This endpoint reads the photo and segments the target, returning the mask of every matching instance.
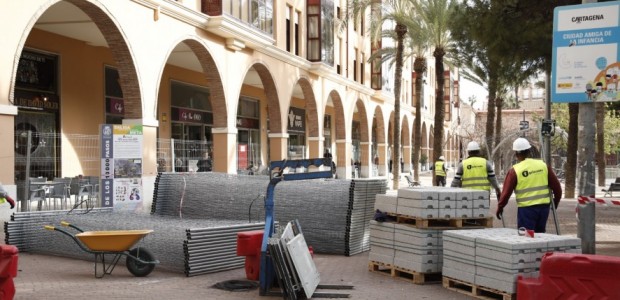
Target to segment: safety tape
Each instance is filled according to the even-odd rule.
[[[578,203],[581,204],[585,204],[590,202],[594,202],[594,203],[607,205],[620,206],[620,200],[614,200],[608,199],[596,198],[593,196],[579,196],[578,199]]]
[[[620,207],[620,200],[616,200],[597,198],[593,195],[589,196],[579,196],[577,200],[578,200],[578,204],[584,205],[588,203],[594,203],[601,204],[606,206],[610,205]],[[577,205],[575,209],[576,217],[577,221],[579,222],[578,212],[579,210],[579,205]]]

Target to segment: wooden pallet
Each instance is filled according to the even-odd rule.
[[[423,218],[404,215],[395,215],[397,223],[415,225],[416,228],[423,229],[442,229],[465,228],[489,228],[493,227],[493,217],[471,218]]]
[[[442,282],[444,288],[451,290],[474,297],[480,299],[487,299],[510,300],[516,300],[516,294],[512,294],[502,291],[498,290],[477,285],[463,281],[444,276]]]
[[[421,285],[432,283],[438,283],[442,281],[442,277],[441,273],[422,273],[411,270],[406,269],[397,267],[392,265],[374,261],[370,261],[368,266],[370,271],[379,273],[390,276],[394,278],[400,278],[413,283]]]
[[[392,271],[394,267],[393,265],[375,261],[369,261],[368,267],[369,271],[374,272],[381,273],[387,275],[392,276]]]
[[[404,279],[415,284],[421,285],[433,283],[437,283],[441,282],[442,278],[442,273],[422,273],[415,271],[397,267],[392,270],[392,276]]]

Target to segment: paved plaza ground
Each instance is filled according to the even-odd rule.
[[[87,299],[91,300],[104,299],[278,299],[282,297],[260,297],[257,290],[245,292],[230,292],[212,288],[212,284],[231,279],[245,279],[244,269],[239,269],[206,275],[191,277],[157,268],[147,278],[132,277],[123,264],[119,264],[112,275],[99,279],[94,278],[94,267],[92,262],[30,253],[19,253],[19,274],[14,280],[17,290],[15,299],[59,299],[68,300]],[[443,288],[440,283],[421,285],[417,285],[399,278],[392,278],[380,273],[368,271],[368,252],[349,257],[317,254],[315,260],[323,284],[346,284],[354,286],[354,290],[350,291],[351,299],[376,299],[387,298],[392,300],[405,299],[471,299],[471,297]],[[597,220],[596,231],[596,254],[620,256],[620,208],[612,207],[598,206],[596,210]],[[577,222],[575,215],[576,199],[563,199],[558,210],[558,215],[562,235],[576,236]],[[506,220],[506,227],[516,227],[516,206],[513,198],[504,213]],[[431,186],[430,175],[424,174],[421,178],[422,185]],[[494,212],[497,201],[493,198],[491,202],[491,212]],[[501,221],[495,220],[494,227],[502,227]],[[553,226],[548,226],[548,232],[554,232]]]

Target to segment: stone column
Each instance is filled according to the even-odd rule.
[[[404,166],[403,170],[400,171],[404,173],[409,173],[411,170],[411,146],[404,146],[403,149],[403,156]]]
[[[389,158],[387,157],[388,153],[388,144],[382,143],[378,143],[377,149],[379,161],[378,168],[378,176],[386,176],[388,173],[388,164]]]
[[[213,164],[212,171],[217,172],[232,174],[236,174],[237,170],[237,128],[212,128],[213,142],[213,154],[212,160]]]
[[[289,135],[286,133],[268,133],[269,142],[270,156],[269,156],[271,161],[276,161],[283,160],[288,158],[288,141]]]
[[[372,166],[371,161],[372,161],[370,156],[372,151],[371,152],[371,147],[372,143],[368,142],[361,142],[360,145],[361,158],[360,177],[363,178],[367,178],[371,177],[371,168]]]
[[[352,140],[336,140],[337,150],[335,157],[337,157],[337,177],[341,179],[347,179],[352,177],[351,172],[352,174],[352,167],[351,163],[352,155]]]

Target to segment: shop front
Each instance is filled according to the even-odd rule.
[[[172,81],[171,86],[171,138],[173,139],[174,169],[177,172],[192,172],[211,171],[212,161],[212,144],[213,138],[212,133],[213,117],[210,100],[210,94],[208,88],[176,81]]]
[[[243,96],[240,99],[236,123],[238,135],[237,138],[237,169],[239,174],[255,174],[258,169],[263,165],[261,158],[260,121],[260,102],[256,99]]]
[[[14,105],[18,107],[18,113],[14,120],[15,144],[15,181],[18,185],[23,184],[27,177],[43,177],[50,179],[60,176],[60,152],[59,123],[60,99],[58,93],[58,56],[32,50],[24,50],[20,59],[16,76],[15,85]]]
[[[288,159],[302,159],[306,158],[306,133],[305,110],[300,108],[291,107],[287,116],[288,130],[289,137],[288,148],[289,149],[288,154]]]

